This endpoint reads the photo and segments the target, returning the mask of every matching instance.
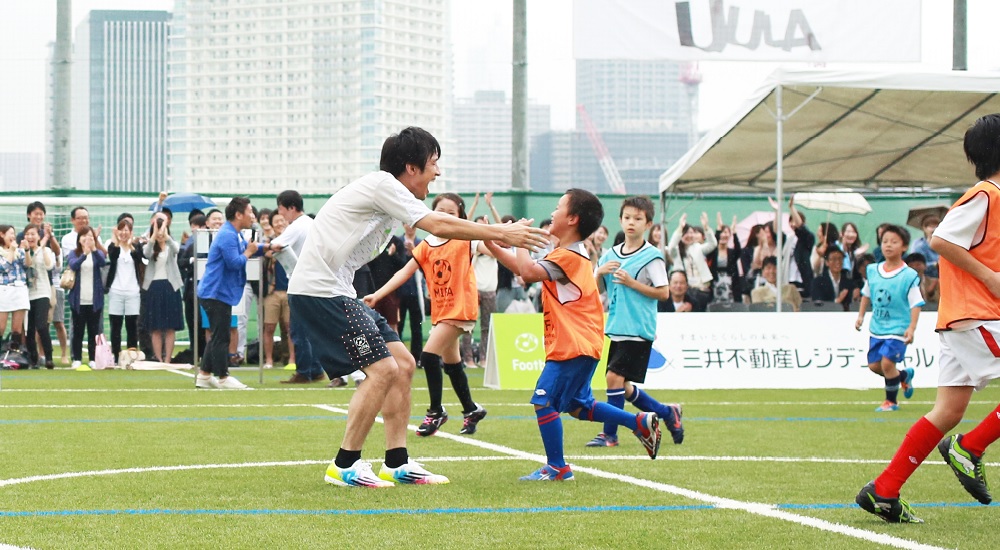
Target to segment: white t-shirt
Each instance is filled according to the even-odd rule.
[[[986,228],[986,216],[989,204],[988,194],[980,192],[963,204],[954,206],[940,222],[932,235],[968,250],[983,241]]]
[[[32,258],[35,276],[32,287],[29,291],[29,300],[35,300],[41,298],[49,298],[51,295],[51,282],[48,271],[55,266],[55,256],[53,252],[47,247],[37,247]]]
[[[309,215],[302,214],[288,225],[282,234],[273,238],[271,242],[290,248],[294,251],[296,256],[300,256],[309,231],[314,221]]]
[[[111,290],[129,294],[138,294],[140,290],[139,282],[136,276],[134,258],[130,255],[130,250],[122,248],[118,257],[115,277],[112,283]]]
[[[93,254],[87,254],[80,266],[80,270],[77,276],[80,287],[80,305],[93,305],[94,296],[93,279],[95,275],[95,271],[93,258]]]
[[[357,297],[353,285],[354,273],[378,255],[387,244],[393,232],[402,222],[413,226],[432,211],[401,183],[389,173],[380,171],[371,173],[356,180],[334,194],[320,210],[310,228],[289,285],[288,294],[329,298],[336,296]]]
[[[77,245],[77,231],[72,230],[62,237],[60,241],[62,259],[64,260],[70,251],[75,250]]]
[[[498,267],[497,260],[493,257],[478,252],[474,249],[473,266],[477,282],[477,290],[487,292],[496,292],[498,284]],[[481,241],[476,241],[477,245]]]

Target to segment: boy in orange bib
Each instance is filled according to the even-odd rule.
[[[527,481],[572,480],[573,472],[563,457],[563,433],[560,413],[567,412],[578,419],[601,423],[610,422],[632,429],[654,460],[660,445],[661,433],[656,412],[631,414],[606,403],[594,400],[591,382],[601,355],[604,341],[604,315],[590,257],[583,242],[599,227],[603,219],[603,207],[596,196],[586,190],[570,189],[561,198],[551,218],[550,234],[558,239],[559,246],[539,261],[532,260],[528,250],[518,248],[515,253],[487,240],[487,245],[496,258],[529,284],[541,280],[546,362],[537,382],[532,399],[548,462],[533,473],[520,478]]]
[[[966,491],[982,504],[989,504],[992,499],[986,480],[982,457],[986,448],[1000,437],[1000,406],[970,431],[941,438],[961,421],[974,391],[984,388],[992,379],[1000,378],[1000,278],[1000,163],[1000,113],[979,118],[965,134],[964,150],[980,181],[966,192],[952,207],[934,232],[929,245],[941,256],[939,262],[941,293],[936,330],[939,334],[941,354],[937,396],[933,409],[911,427],[889,465],[878,477],[863,488],[855,500],[860,507],[888,522],[920,523],[909,504],[899,496],[901,487],[936,446]]]

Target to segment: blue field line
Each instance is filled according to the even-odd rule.
[[[182,417],[136,418],[82,419],[0,419],[0,425],[76,423],[155,423],[208,421],[212,422],[233,421],[237,422],[286,421],[318,420],[325,421],[346,419],[345,415],[308,415],[306,416],[245,416],[223,417]],[[914,418],[878,416],[867,418],[829,417],[692,417],[684,416],[685,422],[799,422],[844,423],[869,422],[880,423],[914,423]],[[489,416],[493,420],[502,420],[537,421],[535,416],[513,415],[509,416]],[[412,421],[423,420],[424,416],[410,416]],[[972,419],[963,419],[961,423],[974,423],[979,421]]]
[[[318,516],[330,515],[335,516],[425,515],[484,514],[523,514],[538,513],[649,512],[703,511],[729,508],[707,505],[618,506],[554,506],[550,507],[454,508],[403,509],[399,508],[379,509],[331,509],[319,510],[297,509],[258,509],[244,510],[222,509],[122,509],[22,511],[0,511],[0,517],[58,517],[81,516],[124,516],[187,515],[247,516],[282,515]],[[777,504],[774,508],[790,510],[826,510],[855,509],[858,505],[851,503],[836,503],[832,504]],[[910,504],[922,508],[955,508],[984,507],[980,504],[971,502],[950,503],[945,502]],[[989,506],[1000,506],[996,503]]]

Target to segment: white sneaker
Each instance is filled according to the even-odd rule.
[[[213,389],[217,388],[217,380],[214,376],[210,376],[206,378],[201,377],[200,375],[196,375],[195,380],[195,387],[202,389]]]
[[[220,389],[226,389],[247,390],[251,388],[237,380],[234,376],[229,376],[221,379],[213,379],[214,387]]]
[[[428,471],[419,463],[409,458],[408,463],[396,468],[389,468],[383,463],[379,472],[378,477],[384,480],[404,484],[445,484],[449,483],[449,479],[442,475],[434,474]]]
[[[396,485],[390,480],[382,479],[374,474],[370,463],[359,459],[350,468],[342,469],[338,468],[335,463],[331,463],[327,469],[324,480],[328,483],[339,486],[367,487],[372,488],[387,488]]]
[[[73,369],[76,369],[80,367],[82,365],[81,361],[73,361],[71,365],[72,370]]]

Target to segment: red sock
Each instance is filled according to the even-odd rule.
[[[1000,437],[1000,405],[995,410],[988,415],[972,430],[963,436],[961,446],[965,449],[981,457],[987,447]]]
[[[885,498],[898,498],[901,487],[945,435],[925,417],[921,417],[909,430],[899,448],[888,466],[875,481],[875,490],[878,495]]]

